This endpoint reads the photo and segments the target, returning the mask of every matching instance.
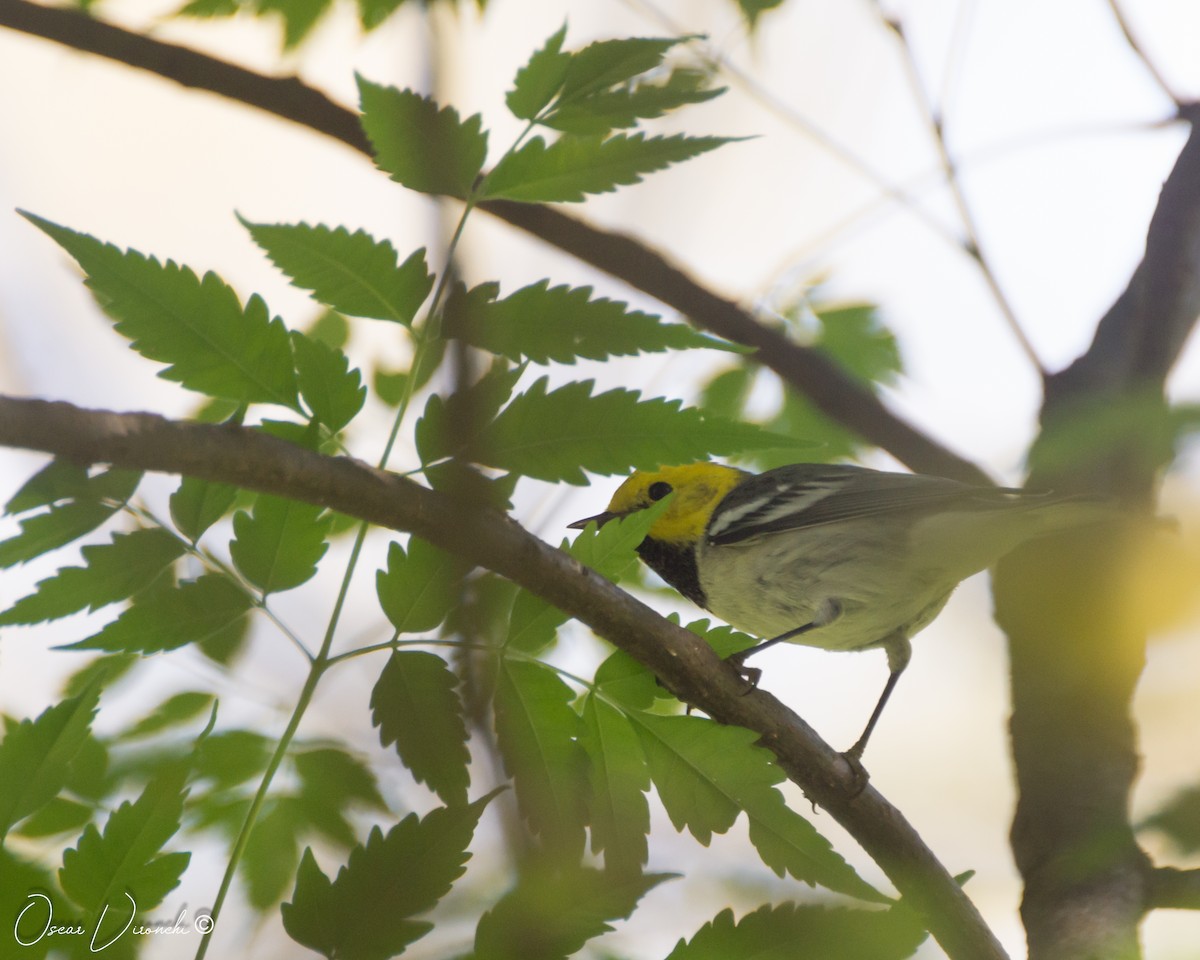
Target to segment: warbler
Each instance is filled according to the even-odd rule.
[[[1051,533],[1101,520],[1107,512],[1094,502],[1010,488],[984,487],[933,476],[885,472],[851,465],[795,464],[756,474],[721,464],[704,462],[636,472],[621,484],[603,513],[569,524],[576,529],[631,514],[673,494],[672,501],[637,548],[640,558],[681,594],[738,629],[765,640],[728,659],[754,685],[762,672],[745,666],[745,658],[784,640],[830,650],[885,650],[890,675],[862,734],[845,755],[857,762],[911,656],[910,639],[939,615],[959,581],[990,566],[1020,543]]]

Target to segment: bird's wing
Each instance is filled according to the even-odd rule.
[[[888,513],[915,516],[943,509],[997,509],[1022,498],[1021,492],[1007,488],[985,488],[938,477],[883,472],[843,465],[809,465],[782,467],[760,474],[735,487],[720,503],[706,531],[710,544],[731,544],[759,536],[843,521],[874,517]]]

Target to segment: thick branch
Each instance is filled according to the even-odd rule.
[[[800,718],[763,690],[746,691],[744,681],[699,638],[669,621],[562,552],[538,540],[505,515],[470,508],[442,494],[351,459],[326,457],[244,427],[176,422],[151,414],[124,414],[83,410],[66,403],[0,397],[0,444],[42,451],[86,464],[102,462],[128,468],[196,476],[317,504],[393,529],[410,532],[512,580],[580,620],[651,669],[670,690],[719,721],[755,729],[789,776],[851,833],[882,868],[908,902],[925,917],[931,931],[952,959],[1000,960],[1005,955],[966,896],[901,815],[871,787],[855,795],[856,780],[840,755],[823,742]]]
[[[1091,533],[1079,544],[1038,545],[1013,554],[1002,563],[996,578],[997,619],[1010,638],[1013,689],[1012,742],[1020,797],[1012,831],[1013,853],[1026,884],[1022,910],[1033,960],[1126,960],[1139,955],[1138,927],[1147,909],[1162,902],[1165,874],[1155,875],[1137,843],[1129,818],[1129,796],[1138,767],[1136,732],[1130,713],[1134,690],[1144,664],[1146,629],[1131,621],[1122,574],[1122,535]],[[1123,410],[1166,411],[1164,383],[1200,313],[1200,135],[1194,127],[1163,189],[1148,231],[1145,254],[1126,290],[1101,320],[1089,351],[1061,374],[1047,379],[1042,416],[1044,441],[1062,428],[1068,438],[1074,418]],[[1107,495],[1149,511],[1167,451],[1154,441],[1165,433],[1164,423],[1147,420],[1142,430],[1120,434],[1084,461],[1050,469],[1036,454],[1033,484],[1066,492]]]
[[[980,483],[991,482],[977,467],[952,453],[886,408],[878,398],[821,353],[791,342],[783,334],[761,325],[750,314],[694,281],[660,254],[631,238],[598,229],[548,207],[489,201],[480,208],[650,295],[690,318],[696,324],[730,340],[759,349],[754,358],[808,397],[828,416],[886,450],[914,470]],[[179,46],[144,37],[69,10],[47,8],[22,0],[0,0],[0,24],[155,73],[190,87],[207,90],[295,122],[339,140],[370,156],[370,149],[355,114],[294,78],[270,78]]]

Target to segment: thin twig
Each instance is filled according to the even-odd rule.
[[[966,198],[957,164],[949,150],[941,114],[926,90],[911,46],[899,21],[881,14],[885,25],[890,29],[897,39],[906,73],[915,98],[926,117],[947,185],[959,216],[964,235],[959,245],[977,266],[1015,340],[1039,374],[1044,376],[1046,371],[1022,326],[990,263],[983,253],[976,223]]]
[[[1109,7],[1128,45],[1150,75],[1166,96],[1179,107],[1185,102],[1173,89],[1152,59],[1148,55],[1133,33],[1121,7],[1119,0],[1109,0]]]

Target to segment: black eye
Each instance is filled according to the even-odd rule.
[[[656,501],[660,500],[672,492],[672,488],[670,484],[666,482],[660,481],[650,485],[647,492],[651,501]]]

